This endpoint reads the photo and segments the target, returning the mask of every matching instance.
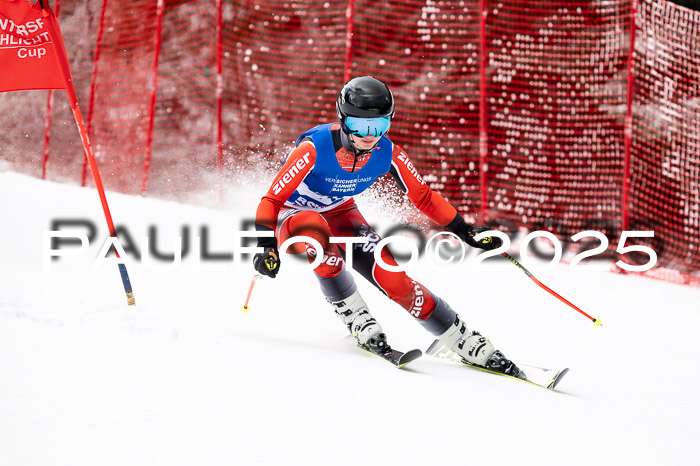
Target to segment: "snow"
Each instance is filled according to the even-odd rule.
[[[696,342],[700,321],[700,290],[633,276],[574,270],[565,264],[535,276],[605,324],[599,328],[542,290],[506,261],[471,270],[467,263],[451,273],[437,271],[423,261],[409,273],[456,308],[472,329],[479,329],[512,359],[546,367],[568,366],[571,370],[555,393],[424,356],[401,371],[358,350],[343,339],[345,331],[323,299],[310,272],[287,258],[277,279],[257,282],[249,313],[240,312],[252,274],[250,263],[197,263],[189,257],[169,269],[131,261],[128,266],[138,306],[128,308],[116,266],[108,263],[91,272],[90,266],[105,240],[106,229],[96,191],[3,172],[0,176],[0,284],[0,464],[5,465],[309,465],[525,465],[647,465],[691,463],[698,454],[700,363]],[[141,249],[150,224],[157,227],[160,251],[172,251],[172,239],[187,225],[195,237],[202,225],[209,226],[210,252],[230,251],[240,221],[252,216],[263,185],[255,189],[232,188],[226,207],[219,210],[146,198],[107,193],[115,223],[125,225]],[[44,270],[44,238],[52,220],[59,218],[90,218],[100,230],[87,255],[62,258]],[[358,278],[360,289],[396,348],[427,348],[433,339],[405,312]],[[369,218],[378,218],[383,208],[364,198],[363,210]]]

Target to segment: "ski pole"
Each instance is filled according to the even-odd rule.
[[[249,304],[250,298],[254,287],[257,280],[261,279],[263,276],[260,274],[255,274],[252,279],[250,283],[246,298],[245,303],[241,308],[241,311],[245,313],[249,312],[250,309]]]
[[[505,251],[502,255],[523,271],[526,275],[538,285],[560,300],[568,305],[589,319],[593,322],[595,326],[601,326],[602,322],[598,319],[594,318],[564,298],[542,283],[528,270],[518,261],[507,253]]]

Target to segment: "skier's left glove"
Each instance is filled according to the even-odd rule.
[[[502,246],[502,240],[496,236],[487,236],[478,241],[472,238],[480,233],[493,229],[486,227],[477,227],[469,226],[466,236],[463,240],[472,247],[488,250],[496,249]]]
[[[491,230],[491,228],[485,227],[475,227],[466,223],[460,214],[458,213],[452,221],[445,227],[450,231],[454,233],[462,240],[472,247],[488,250],[496,249],[502,246],[502,241],[499,237],[493,236],[485,237],[478,241],[474,241],[474,237],[480,233]]]
[[[259,253],[254,256],[253,263],[254,268],[261,274],[268,276],[274,279],[279,271],[280,265],[279,253],[276,247],[266,247],[262,253]]]

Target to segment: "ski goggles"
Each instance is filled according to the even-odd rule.
[[[345,122],[346,125],[350,133],[360,137],[371,136],[378,137],[383,135],[389,130],[391,122],[391,117],[389,116],[374,118],[362,118],[347,116]]]

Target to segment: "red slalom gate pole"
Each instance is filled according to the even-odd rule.
[[[601,326],[602,322],[598,319],[594,318],[579,308],[545,285],[532,275],[532,273],[524,267],[521,263],[507,253],[505,252],[501,254],[519,268],[533,281],[539,286],[566,304],[586,317],[593,322],[595,326]]]
[[[55,18],[46,0],[41,0],[40,3],[46,26],[53,42],[59,67],[64,81],[67,94],[81,138],[85,155],[89,164],[101,202],[111,237],[117,238],[109,207],[106,198],[102,181],[98,169],[81,112],[79,108],[77,97],[73,84],[68,60],[59,26],[55,22]],[[124,264],[118,264],[120,273],[127,299],[128,305],[135,305],[135,300],[128,273]]]

